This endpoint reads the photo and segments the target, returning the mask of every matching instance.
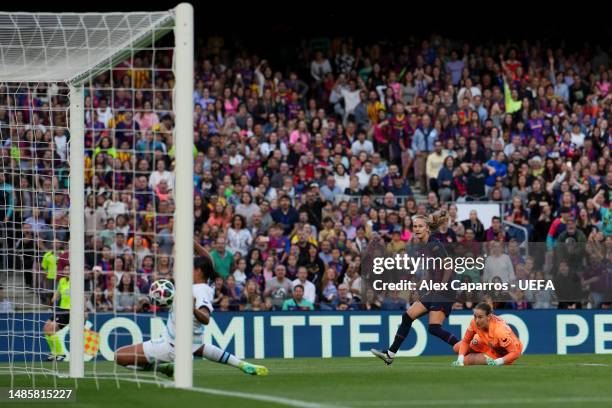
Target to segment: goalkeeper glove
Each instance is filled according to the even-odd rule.
[[[464,357],[463,355],[459,355],[457,359],[457,360],[452,363],[452,366],[464,366]]]
[[[500,366],[504,364],[504,362],[503,358],[494,359],[488,356],[485,356],[486,360],[488,366]]]

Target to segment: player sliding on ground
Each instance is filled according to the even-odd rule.
[[[442,328],[443,321],[450,315],[456,296],[455,291],[450,289],[443,290],[430,290],[418,300],[414,302],[402,316],[402,320],[391,346],[386,350],[371,349],[372,353],[388,365],[392,364],[393,360],[401,345],[409,333],[413,321],[427,314],[429,319],[428,332],[452,346],[458,343],[458,339],[451,333]],[[414,256],[424,256],[430,258],[445,258],[449,255],[440,241],[432,236],[441,225],[448,222],[448,218],[445,213],[436,213],[430,217],[422,215],[412,216],[414,236],[413,242],[417,252]],[[447,283],[450,288],[451,281],[458,279],[453,270],[432,268],[427,270],[424,279],[438,283]]]
[[[193,341],[192,350],[194,356],[202,357],[208,360],[235,367],[248,374],[255,375],[268,375],[268,370],[265,366],[256,365],[240,360],[235,356],[211,344],[203,344],[204,327],[209,323],[212,310],[213,289],[207,284],[210,277],[214,276],[212,260],[208,257],[199,257],[194,260],[193,277],[193,295],[194,299],[193,318]],[[172,378],[174,371],[174,360],[175,356],[174,345],[176,328],[175,323],[174,313],[172,309],[167,320],[166,329],[162,337],[139,344],[121,347],[115,353],[115,359],[116,363],[127,368],[145,371],[159,371]]]
[[[523,349],[523,345],[515,334],[505,321],[492,313],[491,306],[486,303],[479,303],[474,310],[474,317],[462,340],[454,346],[454,350],[458,353],[458,359],[452,364],[455,366],[474,365],[486,365],[495,366],[512,364],[521,354]]]

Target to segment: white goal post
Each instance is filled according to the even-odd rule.
[[[69,87],[69,129],[70,133],[69,158],[70,235],[69,255],[71,291],[70,326],[70,376],[76,378],[84,377],[84,323],[85,217],[84,144],[85,120],[84,83],[99,74],[133,56],[135,50],[149,45],[168,32],[174,31],[174,49],[173,68],[174,72],[173,105],[175,124],[174,133],[175,175],[176,183],[174,193],[176,208],[174,216],[175,282],[177,292],[175,306],[177,321],[175,386],[183,388],[192,387],[192,317],[193,219],[193,87],[194,54],[193,7],[186,2],[171,10],[159,12],[107,13],[0,13],[0,84],[62,83]]]
[[[177,81],[175,87],[176,125],[176,145],[177,149],[176,162],[176,197],[182,197],[181,203],[176,205],[175,241],[176,255],[175,273],[176,291],[184,295],[176,297],[175,312],[177,326],[175,386],[183,388],[192,387],[192,340],[193,304],[192,297],[193,273],[193,227],[194,223],[193,204],[193,115],[192,110],[194,59],[193,9],[190,4],[182,4],[176,8],[175,45],[175,70]]]

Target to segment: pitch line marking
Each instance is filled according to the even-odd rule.
[[[518,405],[525,404],[548,403],[562,404],[571,403],[581,403],[612,402],[612,396],[608,397],[591,397],[586,396],[582,397],[578,397],[526,398],[494,399],[474,399],[458,400],[454,399],[436,400],[418,400],[398,401],[388,400],[365,402],[367,401],[345,401],[354,406],[362,406],[366,407],[371,406],[435,406],[480,405],[491,405],[495,404],[502,405]]]
[[[206,394],[246,399],[250,400],[267,402],[298,408],[349,408],[345,406],[334,405],[311,402],[292,399],[270,395],[233,391],[201,387],[184,388],[183,390],[188,391]],[[155,381],[146,379],[124,378],[114,378],[110,376],[108,377],[98,377],[98,379],[103,380],[105,379],[157,385],[163,385],[169,388],[172,387],[173,383],[167,380]]]

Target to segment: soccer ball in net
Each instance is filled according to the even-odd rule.
[[[175,292],[174,284],[170,281],[165,279],[161,279],[154,282],[151,286],[149,292],[149,297],[152,303],[158,306],[171,306],[174,296]]]

